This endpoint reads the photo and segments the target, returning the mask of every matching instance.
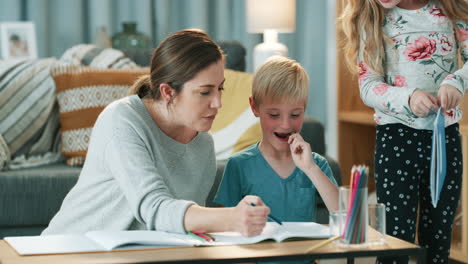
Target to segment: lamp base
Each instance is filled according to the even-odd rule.
[[[284,44],[277,42],[264,42],[255,46],[253,54],[254,59],[253,60],[254,65],[254,70],[257,70],[260,65],[261,65],[269,58],[276,55],[287,57],[288,55],[288,49]]]

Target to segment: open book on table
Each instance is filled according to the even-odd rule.
[[[315,239],[329,238],[329,228],[323,225],[311,222],[283,222],[282,226],[272,222],[268,222],[261,235],[250,237],[245,237],[235,232],[222,232],[209,234],[216,240],[211,242],[201,240],[189,235],[171,233],[159,231],[91,231],[81,235],[61,235],[39,236],[13,237],[5,237],[5,241],[21,255],[32,255],[55,254],[89,252],[100,252],[116,250],[130,250],[150,248],[182,246],[212,246],[231,245],[252,244],[268,240],[272,240],[280,242],[290,238]]]

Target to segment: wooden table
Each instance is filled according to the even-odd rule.
[[[387,235],[387,243],[383,245],[371,246],[360,248],[342,248],[333,243],[320,248],[308,254],[306,249],[324,240],[316,240],[294,241],[279,243],[272,242],[247,245],[208,247],[183,247],[156,249],[149,249],[134,251],[118,251],[102,253],[92,253],[30,256],[20,256],[4,241],[0,240],[0,264],[13,264],[26,263],[30,264],[45,263],[49,264],[60,263],[172,263],[236,263],[248,261],[265,261],[320,259],[347,258],[348,263],[352,263],[355,257],[388,256],[395,256],[412,255],[417,257],[419,264],[425,263],[425,250],[418,246],[392,237]]]

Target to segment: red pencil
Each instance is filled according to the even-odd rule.
[[[214,241],[214,238],[209,235],[205,233],[194,231],[191,232],[198,236],[204,239],[209,242]]]

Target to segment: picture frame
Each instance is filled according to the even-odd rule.
[[[1,59],[37,59],[37,48],[36,41],[35,26],[33,22],[2,22],[0,25],[0,37]]]

